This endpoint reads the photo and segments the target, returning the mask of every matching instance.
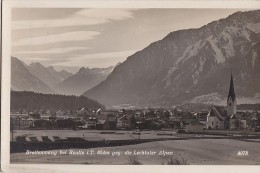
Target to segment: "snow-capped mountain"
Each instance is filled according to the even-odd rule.
[[[55,88],[56,91],[62,94],[69,95],[80,95],[84,93],[87,90],[95,86],[101,82],[101,81],[105,80],[107,76],[111,73],[114,67],[112,65],[111,67],[103,68],[91,68],[93,69],[83,67],[75,74],[66,79],[58,84]]]
[[[46,68],[41,64],[37,62],[34,62],[27,66],[27,67],[31,73],[45,83],[51,88],[52,88],[62,81],[69,77],[74,75],[64,70],[59,72],[55,70],[52,66]]]
[[[32,91],[40,93],[46,93],[53,94],[54,92],[51,88],[35,76],[32,74],[30,72],[27,68],[27,65],[18,59],[14,57],[12,57],[11,60],[11,90],[18,91]]]
[[[212,93],[216,93],[225,97],[227,96],[231,72],[233,73],[236,93],[238,97],[251,97],[260,92],[260,82],[259,78],[260,70],[260,10],[255,11],[243,12],[235,13],[224,19],[212,22],[200,28],[176,31],[171,33],[161,40],[153,43],[142,50],[128,57],[126,61],[117,66],[107,78],[107,79],[95,87],[85,92],[84,95],[97,100],[103,104],[110,105],[129,103],[134,104],[164,105],[171,104],[180,104],[199,96],[204,95],[212,95]]]

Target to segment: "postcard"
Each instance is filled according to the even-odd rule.
[[[4,172],[74,172],[169,172],[175,170],[181,172],[195,171],[200,172],[214,172],[226,170],[230,172],[259,171],[260,159],[260,40],[260,1],[254,1],[191,1],[62,1],[3,1],[3,22],[2,111],[2,141],[1,148],[2,168]]]

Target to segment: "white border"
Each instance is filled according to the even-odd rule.
[[[178,172],[182,173],[191,172],[207,173],[212,172],[227,172],[231,173],[234,172],[238,173],[251,172],[260,172],[260,166],[193,166],[189,165],[187,166],[181,165],[183,166],[149,165],[136,166],[130,165],[84,165],[52,164],[10,164],[10,120],[9,116],[10,112],[10,71],[11,41],[11,8],[23,8],[27,7],[34,8],[52,8],[56,7],[63,8],[135,8],[224,8],[251,9],[260,8],[260,1],[233,0],[223,1],[219,0],[203,1],[153,1],[146,0],[138,1],[114,1],[110,0],[106,1],[58,0],[54,1],[46,0],[33,0],[8,0],[3,2],[3,29],[2,40],[3,38],[2,51],[3,64],[2,71],[2,96],[1,100],[2,104],[1,117],[2,118],[1,125],[1,133],[2,137],[1,144],[1,165],[4,172],[12,173],[21,172],[35,173],[36,172],[40,173],[67,172],[92,172],[90,173],[99,172],[111,172],[126,173],[135,172],[146,173],[161,172],[159,173]]]
[[[211,1],[205,0],[137,0],[80,0],[74,0],[73,2],[70,0],[4,0],[3,4],[7,7],[20,8],[26,7],[35,8],[41,8],[48,7],[52,8],[56,7],[63,8],[81,8],[85,7],[92,8],[215,8],[227,8],[234,9],[238,8],[249,9],[260,7],[260,0],[209,0]]]

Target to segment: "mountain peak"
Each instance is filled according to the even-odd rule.
[[[17,58],[12,57],[11,68],[11,82],[12,90],[21,91],[32,91],[40,93],[54,93],[54,91],[36,76],[30,72],[29,67],[22,61]]]
[[[42,67],[44,67],[41,63],[37,62],[32,62],[32,64],[31,62],[29,66]]]
[[[79,73],[85,73],[89,72],[90,69],[87,67],[81,67],[78,72]]]
[[[61,72],[56,71],[53,66],[46,67],[40,63],[38,62],[33,62],[28,66],[27,67],[30,72],[31,73],[45,83],[51,88],[52,88],[58,84],[58,83],[62,81],[68,77],[72,75],[73,74]]]

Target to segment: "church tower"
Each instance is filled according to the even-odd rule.
[[[234,114],[236,114],[236,99],[234,87],[233,78],[233,77],[231,73],[231,77],[230,84],[229,93],[227,99],[227,115],[230,116]]]

